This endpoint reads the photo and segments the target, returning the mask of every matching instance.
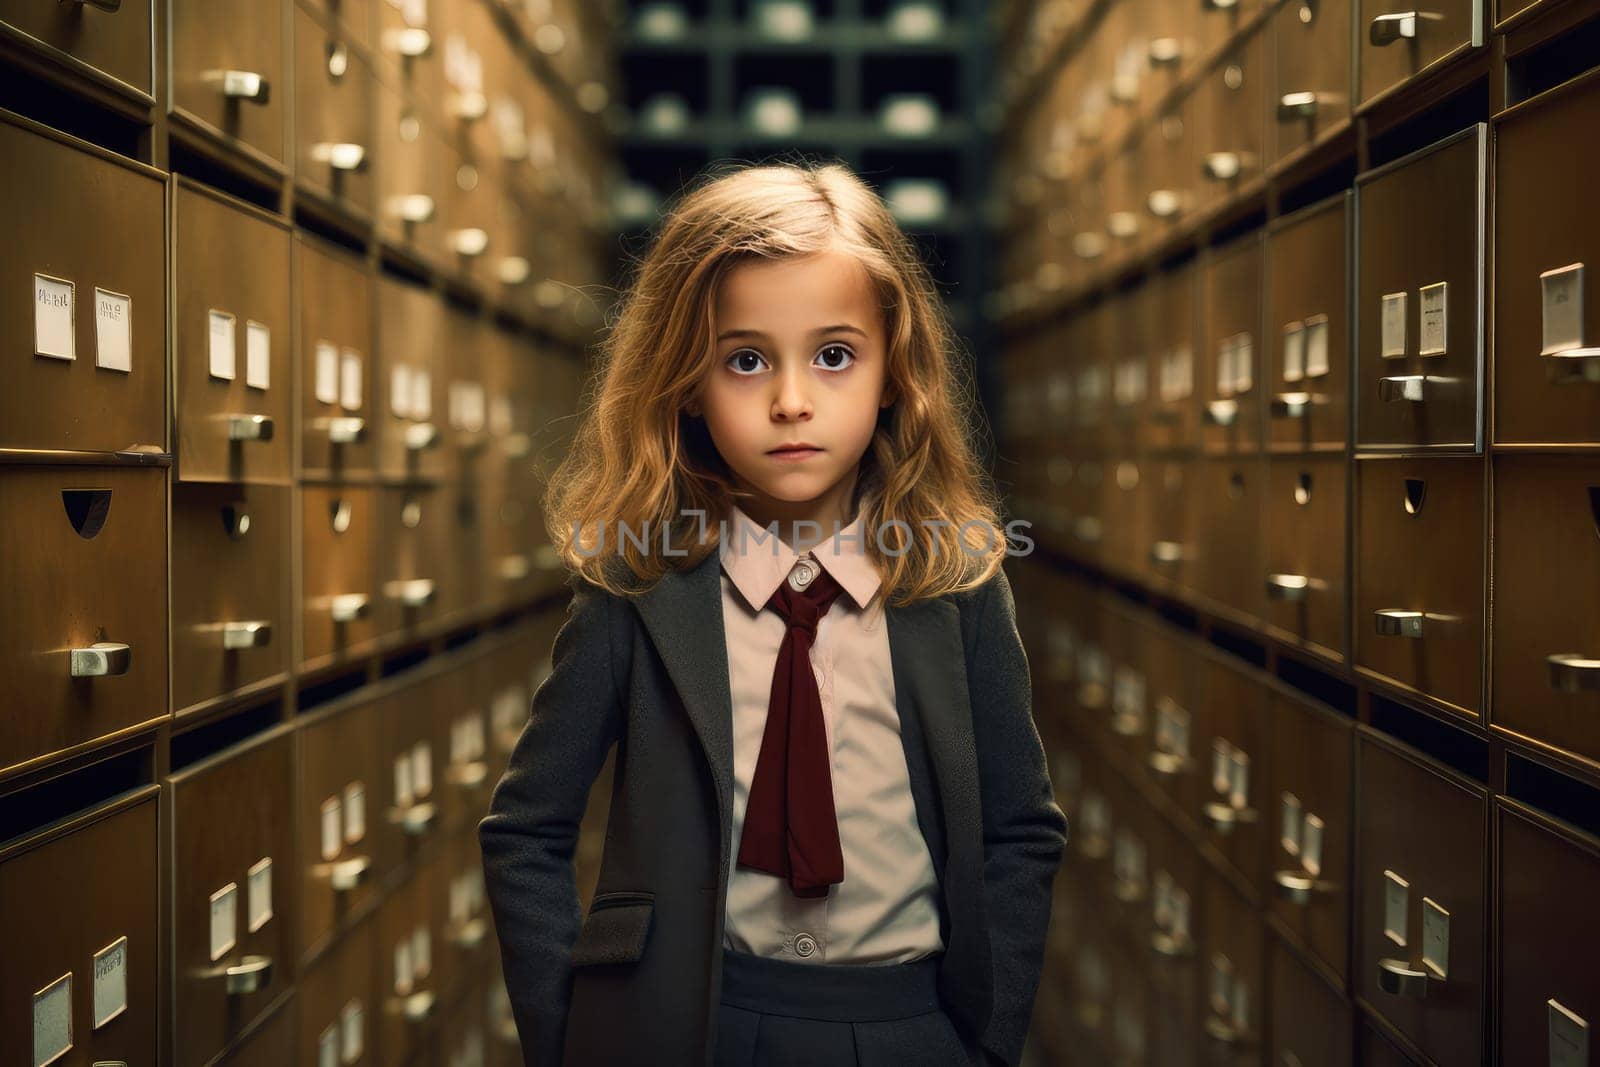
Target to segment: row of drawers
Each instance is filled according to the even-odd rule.
[[[1369,458],[1274,456],[1267,460],[1087,461],[1056,466],[1072,479],[1046,496],[1018,496],[1019,517],[1041,516],[1030,536],[1044,544],[1151,589],[1174,596],[1433,702],[1451,711],[1600,764],[1600,620],[1588,591],[1600,570],[1600,462],[1583,456],[1497,455],[1489,465],[1477,457]]]
[[[7,226],[10,248],[0,309],[27,355],[0,371],[0,449],[102,452],[167,452],[169,394],[174,400],[176,470],[181,481],[283,483],[291,481],[297,431],[302,475],[448,479],[490,443],[504,464],[525,466],[540,428],[568,410],[576,395],[579,367],[552,350],[530,350],[529,342],[412,284],[374,275],[366,264],[292,230],[265,213],[186,181],[117,160],[17,120],[0,122],[0,153],[19,163],[0,176],[0,189],[35,206]],[[43,186],[59,194],[39,199],[27,190]]]
[[[1036,448],[1075,452],[1203,449],[1215,453],[1355,447],[1362,450],[1475,449],[1483,444],[1558,445],[1600,443],[1600,302],[1591,291],[1600,235],[1577,187],[1547,165],[1562,153],[1584,152],[1582,133],[1600,117],[1599,71],[1506,114],[1494,128],[1493,344],[1485,345],[1488,128],[1481,125],[1359,179],[1355,191],[1275,221],[1267,230],[1206,251],[1198,261],[1162,271],[1018,342],[1009,356],[1007,426]]]
[[[15,595],[0,663],[30,711],[0,727],[0,774],[148,725],[175,711],[179,716],[280,684],[292,669],[304,674],[501,609],[525,604],[559,585],[560,564],[538,534],[537,493],[473,492],[457,487],[308,486],[304,487],[169,485],[163,470],[16,466],[0,468],[0,503],[9,519],[0,533],[0,574]],[[295,540],[299,540],[300,586],[290,581]],[[167,562],[169,492],[171,580]]]
[[[412,1034],[481,974],[494,952],[475,828],[529,711],[529,694],[548,668],[528,668],[548,642],[548,626],[531,624],[482,650],[471,646],[440,669],[398,678],[381,694],[258,736],[177,771],[160,789],[170,795],[171,898],[159,907],[171,922],[174,1031],[178,1065],[204,1064],[250,1027],[298,980],[301,1019],[298,1063],[318,1063],[320,1035],[355,1000],[353,1031],[381,1035],[382,1063],[404,1063]],[[155,787],[10,848],[0,859],[0,927],[12,952],[0,978],[0,1046],[50,1054],[69,1033],[86,1056],[154,1063],[158,917],[158,791]]]
[[[1579,834],[1321,709],[1147,615],[1095,600],[1087,589],[1060,577],[1024,618],[1038,646],[1052,648],[1039,662],[1037,692],[1058,797],[1074,822],[1075,845],[1057,886],[1077,903],[1064,908],[1051,942],[1070,958],[1089,931],[1071,921],[1075,913],[1128,950],[1136,983],[1183,983],[1190,1043],[1225,1056],[1157,1055],[1149,1062],[1260,1062],[1261,1048],[1293,1051],[1304,1064],[1352,1062],[1319,1042],[1339,1030],[1339,997],[1303,998],[1292,981],[1264,983],[1268,914],[1332,982],[1383,1016],[1437,1063],[1481,1062],[1484,1011],[1498,1012],[1504,1062],[1544,1062],[1546,1045],[1584,1031],[1600,1005],[1585,971],[1586,902],[1600,885],[1600,852]],[[1088,658],[1058,659],[1047,613],[1066,604],[1099,626],[1108,647],[1104,677]],[[1150,666],[1149,687],[1114,644],[1140,634]],[[1067,968],[1092,994],[1106,984],[1092,962]],[[1485,1005],[1488,976],[1499,961],[1498,1005]]]

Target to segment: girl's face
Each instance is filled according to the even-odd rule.
[[[846,525],[854,516],[846,514],[860,461],[872,439],[879,409],[893,403],[893,388],[886,388],[884,321],[866,270],[848,253],[832,251],[800,257],[745,260],[729,270],[716,295],[714,313],[717,332],[712,370],[687,412],[704,416],[711,438],[741,488],[755,493],[755,500],[740,505],[758,523],[807,519],[821,523],[824,535],[831,534],[834,518]],[[809,445],[809,451],[784,452],[784,446]]]

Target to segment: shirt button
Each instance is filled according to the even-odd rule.
[[[804,590],[815,578],[816,572],[812,565],[802,561],[796,565],[792,571],[789,580],[791,587],[797,590]]]
[[[814,938],[808,933],[800,933],[795,940],[795,953],[802,958],[808,958],[814,954],[817,948],[817,944]]]

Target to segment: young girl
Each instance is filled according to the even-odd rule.
[[[1008,541],[964,430],[973,401],[929,275],[878,197],[845,167],[745,167],[703,183],[677,202],[642,264],[603,346],[603,368],[572,447],[550,486],[547,518],[575,594],[554,644],[552,669],[479,830],[489,893],[526,1064],[1017,1064],[1028,1027],[1067,823],[1052,794],[1003,561]],[[614,742],[618,747],[602,869],[588,916],[581,913],[571,860],[588,792]]]

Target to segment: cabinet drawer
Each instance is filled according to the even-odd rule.
[[[1360,0],[1357,25],[1360,102],[1363,106],[1412,81],[1463,50],[1483,45],[1483,0],[1439,0],[1423,12],[1393,0]]]
[[[1204,459],[1198,465],[1197,505],[1199,514],[1197,571],[1199,592],[1209,603],[1251,625],[1263,615],[1265,596],[1260,576],[1260,566],[1265,506],[1266,465],[1258,458]]]
[[[1350,1005],[1303,963],[1275,937],[1271,943],[1269,963],[1272,982],[1272,1025],[1273,1039],[1270,1062],[1276,1064],[1298,1064],[1302,1067],[1347,1067],[1354,1062],[1352,1044],[1353,1020]]]
[[[107,88],[132,102],[148,105],[153,99],[152,30],[153,0],[127,0],[111,11],[92,3],[8,3],[0,15],[0,34],[21,48],[30,50],[94,86]]]
[[[1268,461],[1265,512],[1266,540],[1263,558],[1267,624],[1276,634],[1301,644],[1321,656],[1342,662],[1347,656],[1347,497],[1348,461],[1342,456],[1271,456]]]
[[[1199,125],[1200,196],[1203,204],[1214,205],[1223,202],[1258,183],[1262,176],[1265,159],[1265,106],[1268,87],[1265,32],[1261,27],[1228,45],[1214,68],[1195,87]]]
[[[1267,399],[1271,427],[1269,441],[1275,450],[1340,449],[1347,443],[1349,356],[1347,285],[1350,196],[1346,194],[1275,224],[1268,237],[1266,278],[1269,292],[1265,343],[1269,345]]]
[[[170,0],[169,27],[171,46],[171,111],[226,147],[283,170],[288,159],[285,150],[288,89],[283,4],[293,0]]]
[[[296,5],[294,15],[296,178],[302,189],[332,207],[362,220],[370,218],[373,209],[374,77],[367,58],[345,30],[332,29],[319,17]]]
[[[377,635],[377,492],[374,488],[307,485],[302,491],[303,588],[302,593],[302,665],[309,670],[343,656],[361,654]]]
[[[1351,77],[1351,0],[1306,0],[1282,5],[1272,17],[1269,31],[1274,57],[1275,81],[1266,103],[1272,161],[1280,160],[1322,141],[1348,125],[1352,106]]]
[[[299,956],[306,962],[357,922],[378,897],[378,885],[393,868],[399,857],[382,825],[387,811],[381,806],[390,769],[380,761],[380,704],[368,701],[321,716],[298,730],[298,826],[301,879]],[[302,978],[301,996],[309,995]]]
[[[373,470],[375,363],[371,324],[373,308],[371,277],[365,265],[310,238],[300,237],[295,243],[300,322],[299,406],[302,432],[301,471],[309,476],[337,478],[366,475]]]
[[[1209,453],[1250,454],[1262,448],[1261,304],[1262,241],[1260,234],[1253,234],[1229,246],[1208,254],[1205,270],[1205,308],[1201,347],[1200,389],[1205,447]]]
[[[1204,655],[1205,726],[1208,736],[1197,748],[1203,802],[1196,816],[1205,838],[1252,888],[1262,885],[1266,837],[1270,823],[1272,798],[1267,795],[1271,776],[1266,690],[1254,675],[1215,655]]]

